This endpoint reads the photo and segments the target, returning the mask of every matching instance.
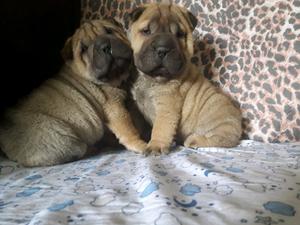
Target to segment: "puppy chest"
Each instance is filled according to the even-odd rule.
[[[134,99],[140,111],[148,122],[149,122],[151,125],[155,117],[155,108],[153,102],[153,98],[150,97],[149,93],[141,88],[136,88],[135,90],[134,88],[133,95]]]

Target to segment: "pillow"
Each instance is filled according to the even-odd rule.
[[[244,137],[260,141],[271,142],[289,142],[300,141],[300,74],[300,36],[300,0],[279,1],[267,0],[235,0],[231,1],[225,0],[199,1],[177,0],[172,1],[189,9],[199,20],[195,33],[195,56],[194,61],[205,76],[218,86],[235,101],[239,104],[243,114]],[[113,0],[109,1],[91,0],[82,0],[82,21],[109,16],[115,17],[128,27],[128,16],[130,11],[137,6],[150,1],[140,0]]]

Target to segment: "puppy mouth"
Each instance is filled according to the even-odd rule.
[[[126,71],[127,71],[129,66],[131,65],[131,61],[133,60],[129,59],[112,58],[107,64],[105,71],[101,69],[102,70],[95,70],[96,74],[96,79],[103,82],[107,82],[109,81],[117,78]]]
[[[163,62],[155,63],[150,64],[149,66],[144,63],[143,60],[139,60],[139,61],[136,65],[139,70],[148,76],[156,78],[157,77],[163,77],[167,79],[171,79],[181,74],[185,67],[185,63],[184,60],[176,61]]]
[[[167,68],[163,67],[164,66],[159,66],[158,68],[153,71],[154,74],[155,72],[158,76],[169,75],[170,74]]]
[[[168,69],[165,67],[161,65],[162,66],[159,66],[155,68],[149,72],[147,74],[151,76],[152,77],[171,77],[171,75]]]
[[[164,77],[168,79],[171,79],[176,77],[181,74],[184,69],[186,64],[186,60],[182,53],[181,54],[180,50],[175,49],[166,54],[163,58],[161,57],[154,51],[150,48],[145,48],[145,50],[140,52],[140,53],[135,54],[135,64],[138,69],[145,74],[152,77]]]

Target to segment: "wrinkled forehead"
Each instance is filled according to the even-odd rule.
[[[149,28],[154,29],[161,29],[161,31],[172,30],[172,28],[175,29],[180,28],[184,30],[188,30],[189,29],[189,25],[188,21],[186,17],[186,12],[184,11],[179,7],[175,5],[165,5],[161,4],[163,5],[151,5],[151,7],[147,6],[145,10],[141,16],[139,20],[140,21],[139,25],[140,27],[144,27],[149,26]]]
[[[82,25],[82,31],[86,33],[90,33],[96,35],[100,35],[106,33],[108,28],[115,32],[122,33],[120,34],[124,33],[123,29],[119,26],[117,26],[113,23],[107,20],[94,20],[96,21],[91,21],[87,22]]]
[[[122,25],[118,22],[114,21],[113,23],[112,20],[101,20],[101,23],[102,27],[108,28],[112,28],[111,29],[120,33],[125,34],[125,32]]]
[[[80,39],[86,44],[90,44],[92,43],[100,36],[108,33],[108,29],[112,31],[111,33],[115,36],[120,38],[125,41],[127,41],[127,38],[125,33],[122,27],[118,26],[111,22],[107,20],[96,20],[94,21],[89,21],[84,23],[78,31],[76,35],[75,36]]]

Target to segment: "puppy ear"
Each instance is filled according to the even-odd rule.
[[[143,7],[139,7],[135,9],[134,9],[129,15],[131,22],[132,23],[136,21],[142,14],[145,10],[147,8]]]
[[[187,13],[191,26],[192,30],[194,30],[196,28],[198,21],[197,17],[193,15],[190,11],[187,11]]]
[[[183,17],[187,20],[192,31],[196,28],[198,21],[197,17],[192,14],[191,12],[184,8],[183,7],[179,7],[180,12],[181,12]]]
[[[65,61],[74,59],[73,58],[73,46],[72,41],[73,43],[72,37],[69,37],[65,43],[65,44],[62,50],[61,51],[61,55],[64,60]]]

